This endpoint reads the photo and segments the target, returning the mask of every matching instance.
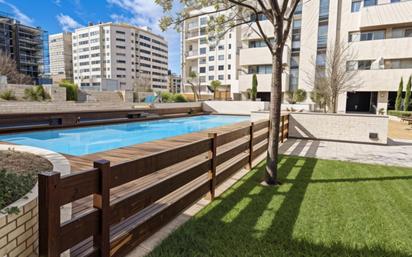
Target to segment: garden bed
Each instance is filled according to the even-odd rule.
[[[53,170],[53,166],[49,161],[42,157],[29,153],[20,152],[12,150],[0,150],[0,210],[19,199],[29,192],[35,185],[37,181],[37,174],[40,172]]]

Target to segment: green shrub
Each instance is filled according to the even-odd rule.
[[[256,101],[257,93],[258,82],[256,74],[253,74],[252,81],[251,95],[251,99],[252,101]]]
[[[4,171],[6,170],[0,170],[0,209],[4,209],[3,208],[19,199],[23,196],[30,190],[31,190],[36,182],[35,176],[29,175],[21,175]]]
[[[408,111],[410,103],[411,97],[411,88],[412,80],[411,76],[410,76],[408,81],[406,89],[406,93],[404,101],[404,111]]]
[[[61,87],[67,88],[66,89],[66,100],[69,101],[77,101],[78,99],[78,87],[76,84],[72,83],[69,81],[63,81],[58,85]]]
[[[402,77],[398,88],[397,95],[395,103],[395,110],[400,111],[402,106],[402,100],[403,84],[403,79]]]
[[[188,101],[184,95],[180,94],[175,94],[173,97],[174,102],[188,102]]]
[[[31,101],[42,101],[47,100],[51,98],[49,94],[47,93],[42,85],[32,87],[24,89],[24,98]]]
[[[303,102],[307,99],[307,93],[305,90],[301,89],[298,89],[294,91],[290,91],[286,92],[288,99],[287,99],[289,103],[293,104]]]
[[[16,100],[16,97],[14,91],[10,89],[7,89],[1,92],[0,93],[0,98],[6,100]]]
[[[410,116],[412,115],[412,111],[403,111],[389,110],[388,112],[388,116],[389,115],[400,117],[405,117]]]
[[[162,102],[167,103],[173,102],[173,95],[171,93],[167,92],[162,92],[160,96],[162,101]]]

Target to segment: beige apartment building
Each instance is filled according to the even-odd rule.
[[[54,83],[58,83],[63,80],[68,80],[73,81],[73,73],[72,50],[72,34],[69,32],[65,32],[63,33],[49,35],[49,47],[50,65],[50,69],[51,77]]]
[[[140,84],[143,80],[148,82],[153,90],[157,91],[168,90],[167,82],[168,68],[168,48],[167,41],[162,37],[152,32],[146,28],[137,27],[125,24],[105,23],[101,23],[95,25],[91,24],[86,27],[77,29],[73,34],[73,60],[74,82],[84,88],[98,90],[132,90]]]
[[[327,50],[335,46],[337,42],[347,43],[353,55],[354,60],[350,60],[345,64],[346,68],[356,71],[356,80],[360,83],[355,89],[339,96],[338,105],[338,112],[345,112],[376,113],[382,108],[393,108],[397,89],[402,76],[405,82],[412,73],[412,1],[390,0],[313,0],[304,2],[295,12],[291,34],[284,51],[284,58],[286,68],[283,77],[284,86],[283,91],[291,91],[301,88],[309,92],[313,90],[313,83],[310,78],[315,78],[315,70],[325,65]],[[245,25],[238,32],[240,41],[236,52],[238,61],[233,64],[235,68],[237,81],[230,81],[232,93],[245,93],[251,87],[253,73],[257,74],[259,84],[258,89],[258,98],[268,100],[270,96],[271,70],[271,55],[262,40]],[[260,20],[264,30],[269,35],[273,35],[273,27],[261,16]],[[183,82],[187,81],[187,66],[183,65]],[[184,38],[183,47],[189,43],[188,39]],[[189,59],[185,55],[182,61],[188,63]],[[196,68],[201,67],[199,62],[198,66],[192,65]]]

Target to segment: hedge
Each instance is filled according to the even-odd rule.
[[[388,111],[388,115],[390,115],[400,117],[410,116],[412,115],[412,111],[403,111],[390,110]]]

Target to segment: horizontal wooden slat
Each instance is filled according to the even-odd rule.
[[[254,137],[253,141],[253,145],[255,145],[261,142],[269,137],[269,132],[267,131],[265,132],[260,134],[255,137]]]
[[[235,173],[243,168],[248,163],[249,159],[249,155],[247,154],[241,154],[235,158],[229,161],[228,161],[227,165],[223,164],[220,168],[219,166],[218,169],[216,180],[217,185],[221,184]]]
[[[202,162],[197,164],[194,164],[172,177],[169,177],[151,186],[124,196],[113,203],[111,207],[111,219],[110,224],[114,224],[133,215],[161,198],[186,184],[210,170],[211,166],[211,159],[207,159]]]
[[[98,184],[99,176],[98,169],[91,169],[91,170],[80,172],[70,174],[61,178],[60,186],[61,190],[60,201],[60,205],[63,205],[69,203],[87,196],[98,192],[99,188]]]
[[[209,151],[211,144],[211,139],[204,139],[193,143],[175,148],[141,158],[137,160],[112,166],[111,171],[110,187],[113,188],[134,180],[162,169],[190,158]]]
[[[91,237],[87,239],[70,249],[70,256],[73,257],[99,257],[100,251],[97,247],[93,246],[93,237]]]
[[[243,152],[249,149],[249,141],[246,141],[236,146],[217,155],[217,165],[219,165],[230,159]]]
[[[254,151],[252,155],[253,160],[254,159],[265,152],[266,150],[267,152],[268,145],[267,141],[262,144],[260,144]]]
[[[129,226],[129,231],[116,238],[112,242],[112,249],[116,249],[111,254],[112,257],[117,257],[124,256],[146,239],[152,235],[169,222],[185,209],[206,194],[209,189],[209,182],[207,181],[192,189],[186,191],[186,193],[183,197],[168,205],[162,205],[159,211],[151,215],[146,215],[142,218],[142,222],[137,224],[133,223],[134,227]]]
[[[253,131],[256,132],[262,129],[270,127],[269,126],[269,122],[268,120],[266,121],[260,121],[255,123],[253,127]]]
[[[100,217],[98,209],[92,209],[79,216],[65,223],[61,226],[60,233],[60,252],[63,252],[79,243],[93,235],[97,235],[99,232],[99,223]]]
[[[219,135],[218,134],[217,141],[217,146],[221,146],[228,143],[243,137],[250,134],[250,128],[249,126],[247,127],[241,128],[230,132]]]

